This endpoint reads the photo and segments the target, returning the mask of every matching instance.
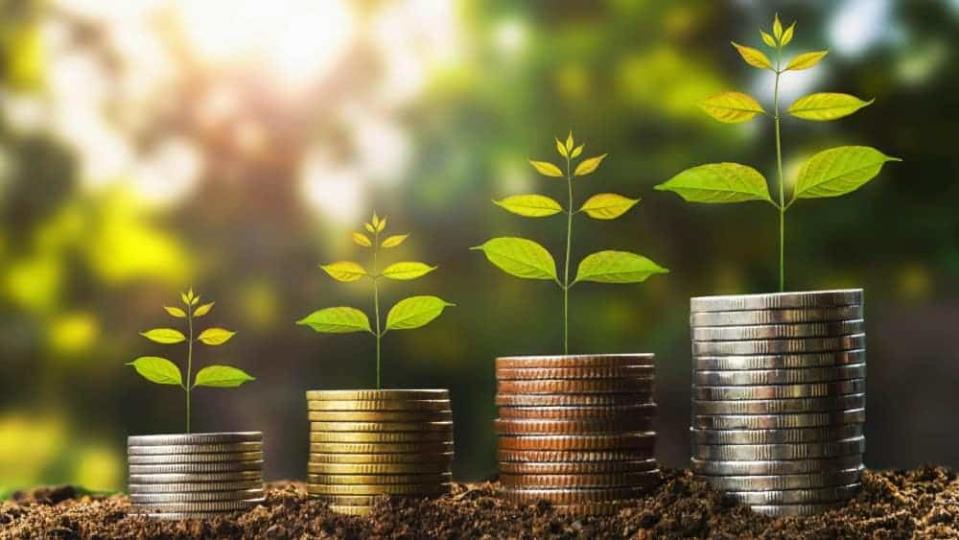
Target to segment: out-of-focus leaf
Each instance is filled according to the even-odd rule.
[[[198,336],[197,340],[207,345],[214,346],[222,345],[231,339],[236,333],[222,328],[214,327],[205,330]]]
[[[377,232],[381,232],[386,228],[387,222],[387,218],[385,215],[384,217],[380,219],[379,223],[376,228],[377,228]]]
[[[372,241],[364,234],[360,232],[352,232],[352,240],[358,245],[364,247],[372,247]]]
[[[798,118],[814,121],[827,121],[842,118],[850,115],[862,108],[872,104],[874,100],[864,101],[855,96],[842,93],[814,93],[797,99],[788,109],[789,113]]]
[[[818,64],[828,53],[827,49],[826,50],[816,51],[801,53],[790,60],[785,69],[797,71],[811,68]]]
[[[441,315],[445,308],[454,305],[436,296],[414,296],[399,301],[388,311],[386,326],[387,330],[403,330],[419,328],[429,323]]]
[[[242,370],[231,366],[223,365],[211,365],[203,368],[198,371],[195,378],[194,386],[225,388],[231,388],[240,386],[247,382],[253,381],[256,379]]]
[[[393,248],[398,246],[404,242],[408,238],[409,234],[403,234],[401,235],[393,235],[388,237],[381,243],[381,247],[386,248]]]
[[[650,275],[668,273],[668,270],[645,257],[631,252],[607,250],[594,253],[587,256],[580,262],[577,273],[576,282],[587,281],[602,283],[636,283],[645,281]]]
[[[214,306],[215,302],[211,302],[199,306],[195,309],[193,313],[193,317],[197,318],[202,317],[206,315],[211,311]]]
[[[177,318],[183,318],[187,317],[187,313],[181,308],[168,306],[164,306],[164,310],[170,315]]]
[[[779,18],[778,13],[774,15],[774,19],[772,28],[773,30],[773,34],[776,39],[780,39],[783,34],[783,29],[782,24]]]
[[[575,147],[570,155],[570,159],[574,159],[580,156],[584,148],[585,144],[581,144],[576,147]]]
[[[351,282],[356,281],[368,275],[365,269],[358,263],[351,261],[339,261],[326,265],[321,265],[321,268],[334,279],[341,282]]]
[[[763,42],[768,46],[772,48],[776,48],[776,43],[775,39],[771,35],[764,31],[760,30]]]
[[[537,194],[525,194],[523,195],[516,195],[507,197],[498,201],[492,201],[497,205],[515,214],[527,217],[545,217],[554,215],[563,211],[561,204],[549,197]]]
[[[131,366],[143,377],[151,382],[158,384],[182,386],[182,376],[180,370],[176,364],[162,357],[148,356],[138,358],[127,364]]]
[[[785,46],[789,44],[793,39],[796,22],[794,22],[784,31],[780,40],[781,46]]]
[[[864,146],[844,146],[830,149],[815,154],[804,163],[799,172],[793,199],[802,199],[832,197],[840,196],[854,191],[878,175],[885,163],[891,161],[901,161],[901,159],[888,156],[875,148]]]
[[[613,193],[601,193],[592,196],[584,202],[580,210],[584,212],[590,217],[594,219],[605,220],[611,220],[617,218],[622,215],[639,202],[639,199],[632,199]]]
[[[574,146],[574,140],[572,130],[570,130],[566,139],[565,143],[565,147],[567,151],[568,152],[572,151]],[[574,157],[576,156],[571,156]]]
[[[559,167],[549,162],[529,160],[529,163],[542,175],[550,177],[562,177],[563,173]]]
[[[365,313],[355,308],[349,307],[332,307],[316,311],[296,323],[298,324],[308,326],[317,332],[326,333],[333,333],[372,332],[369,319]]]
[[[155,328],[141,333],[141,335],[154,342],[162,344],[174,344],[182,342],[186,340],[186,336],[178,330],[171,328]]]
[[[761,51],[757,49],[732,42],[732,44],[746,63],[751,66],[761,69],[772,69],[773,66],[769,58]]]
[[[563,142],[562,143],[557,137],[555,140],[557,152],[564,158],[568,157],[569,154]]]
[[[502,270],[514,276],[528,279],[557,280],[555,261],[548,251],[541,245],[531,240],[515,237],[501,237],[489,240],[482,245],[471,248],[483,251],[489,261]]]
[[[383,270],[382,275],[388,279],[399,280],[412,280],[423,276],[438,268],[421,262],[408,261],[394,263],[390,265]]]
[[[729,91],[710,97],[700,104],[701,108],[714,119],[726,123],[739,123],[751,120],[757,115],[766,113],[763,108],[751,95],[739,92]]]
[[[607,156],[608,154],[604,153],[604,154],[585,159],[578,164],[574,172],[574,176],[584,176],[593,173]]]
[[[756,200],[771,201],[766,180],[760,173],[751,167],[735,163],[716,163],[698,166],[683,171],[664,183],[657,185],[654,189],[661,191],[672,191],[679,194],[685,201],[705,203],[732,203]]]

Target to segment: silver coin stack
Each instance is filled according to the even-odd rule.
[[[262,432],[233,432],[134,436],[128,436],[129,491],[134,510],[130,513],[158,519],[191,519],[206,518],[248,509],[264,501]]]
[[[760,513],[773,516],[813,514],[842,505],[858,492],[863,469],[866,365],[862,289],[749,295],[699,297],[690,299],[693,364],[691,439],[693,471],[714,486]]]

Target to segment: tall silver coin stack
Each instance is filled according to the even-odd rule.
[[[858,492],[863,469],[866,365],[862,289],[767,294],[699,297],[690,299],[693,366],[691,439],[693,470],[712,485],[761,513],[773,516],[813,514],[842,505]]]
[[[262,432],[232,432],[133,436],[128,437],[129,491],[134,509],[132,513],[159,519],[188,519],[205,518],[249,509],[264,500]]]

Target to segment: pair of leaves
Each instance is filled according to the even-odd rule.
[[[571,129],[565,141],[565,143],[555,138],[557,151],[563,158],[574,159],[580,156],[584,148],[585,144],[584,143],[574,147],[575,143]]]
[[[386,330],[405,330],[418,328],[426,325],[441,315],[445,308],[454,305],[438,297],[425,295],[410,297],[399,301],[388,311],[386,323]],[[316,311],[296,323],[308,326],[317,332],[338,334],[342,333],[363,332],[374,333],[371,327],[369,319],[365,313],[355,308],[342,306],[327,308]]]
[[[850,115],[862,108],[871,104],[874,100],[866,101],[848,94],[824,92],[812,94],[798,98],[788,109],[789,114],[797,118],[814,121],[825,121],[839,119]],[[767,113],[755,98],[745,93],[730,91],[710,97],[700,104],[701,108],[714,119],[726,123],[739,123],[751,120],[758,115]]]
[[[537,194],[526,194],[507,197],[494,203],[515,214],[527,217],[548,217],[564,211],[560,203],[549,197]],[[639,199],[631,199],[614,193],[602,193],[590,197],[579,210],[592,218],[602,220],[609,220],[614,219],[622,215],[639,202]]]
[[[576,167],[572,176],[585,176],[595,172],[608,154],[604,154],[582,160]],[[555,164],[545,161],[528,160],[537,172],[544,176],[551,177],[561,178],[565,176],[561,169]]]
[[[203,317],[211,311],[215,303],[216,302],[212,302],[198,306],[194,309],[192,315],[195,318]],[[170,315],[177,318],[187,318],[187,312],[179,307],[168,306],[164,306],[164,310]]]
[[[154,342],[162,344],[174,344],[184,342],[187,338],[181,331],[171,328],[158,328],[142,332],[141,335]],[[207,345],[215,346],[224,344],[232,338],[236,333],[222,328],[214,327],[205,330],[198,335],[197,340]]]
[[[766,69],[776,71],[776,68],[767,55],[758,49],[732,42],[732,44],[745,62],[751,66],[760,69]],[[801,53],[790,59],[783,71],[797,71],[809,69],[816,65],[828,54],[828,50],[820,50]]]
[[[405,281],[419,278],[435,270],[437,267],[414,261],[405,261],[391,264],[384,269],[380,275],[389,279]],[[341,282],[353,282],[366,277],[372,277],[360,264],[350,261],[341,261],[321,266],[321,268],[334,279]]]
[[[398,246],[404,242],[409,235],[407,234],[400,235],[391,235],[382,241],[379,247],[386,248],[393,248]],[[369,248],[373,246],[373,240],[361,232],[352,232],[352,240],[358,245]]]
[[[140,357],[129,363],[142,377],[157,384],[184,386],[180,369],[176,364],[162,357],[147,356]],[[210,365],[199,370],[191,387],[207,387],[230,388],[239,386],[256,379],[243,371],[235,367],[224,365]]]

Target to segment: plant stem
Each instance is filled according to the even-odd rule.
[[[191,398],[192,364],[193,342],[193,312],[192,307],[187,305],[189,333],[188,350],[187,377],[184,386],[186,393],[186,432],[191,433]]]
[[[780,59],[777,57],[777,62],[774,87],[774,113],[775,135],[776,152],[778,179],[779,211],[779,288],[780,292],[785,291],[785,259],[784,255],[785,249],[785,214],[786,210],[784,192],[784,179],[782,161],[779,97],[779,83],[781,74],[780,67]]]
[[[568,354],[568,333],[569,307],[568,292],[570,287],[569,280],[570,257],[571,251],[571,242],[573,211],[573,201],[572,179],[570,172],[570,159],[567,155],[566,160],[566,175],[568,190],[567,225],[565,260],[563,289],[564,299],[564,309],[563,334],[564,354]]]
[[[376,350],[376,390],[381,389],[381,332],[379,303],[378,282],[377,257],[379,244],[378,239],[378,230],[374,234],[373,259],[373,275],[374,303]]]

